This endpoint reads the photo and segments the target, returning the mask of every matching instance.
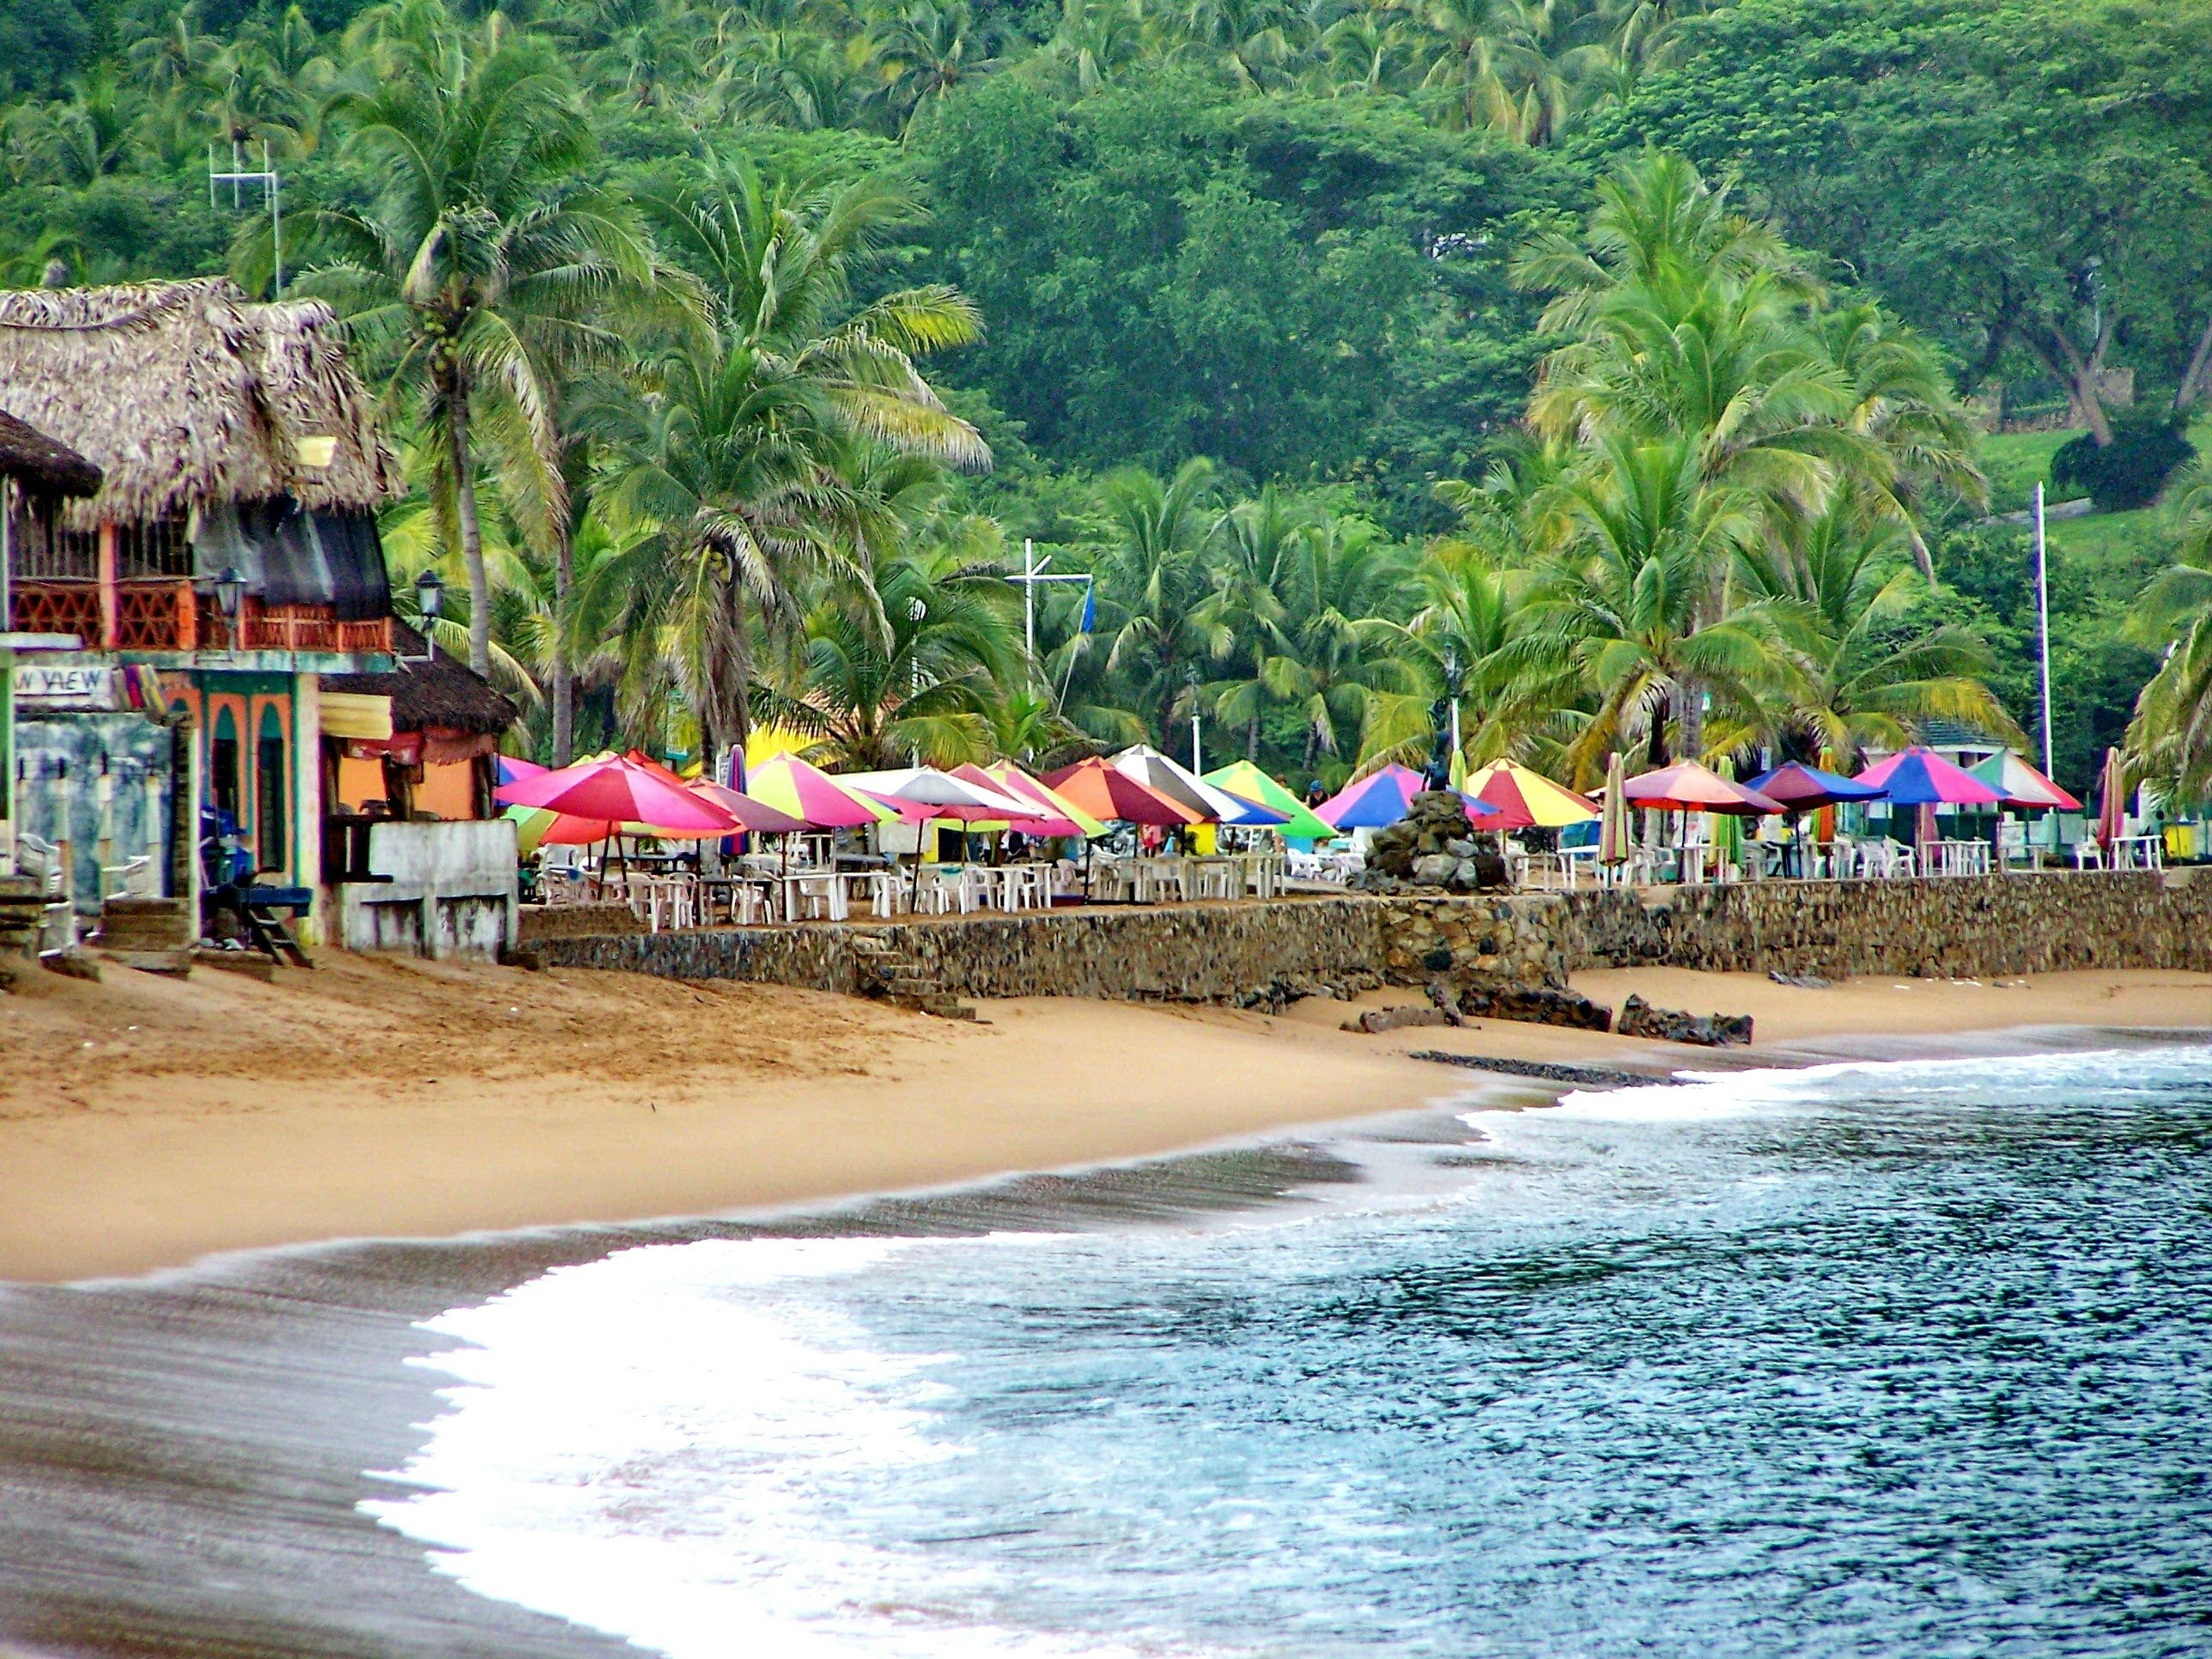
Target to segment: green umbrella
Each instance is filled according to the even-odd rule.
[[[1741,864],[1744,836],[1741,821],[1732,815],[1715,814],[1710,818],[1717,872],[1720,865],[1726,863]],[[1735,778],[1735,764],[1732,757],[1724,756],[1720,758],[1715,769],[1719,777],[1732,782]]]
[[[1289,821],[1276,828],[1285,838],[1325,840],[1340,833],[1319,817],[1285,786],[1263,772],[1249,760],[1241,760],[1203,775],[1204,781],[1231,793],[1289,815]]]

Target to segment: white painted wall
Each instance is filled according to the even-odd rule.
[[[331,890],[345,948],[434,957],[493,960],[515,942],[519,927],[518,854],[515,824],[507,819],[488,821],[378,823],[370,830],[368,867],[387,881],[343,884]]]

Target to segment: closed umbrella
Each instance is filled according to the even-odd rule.
[[[1617,866],[1626,861],[1631,853],[1624,757],[1616,751],[1608,756],[1600,823],[1599,860],[1605,866]]]
[[[2101,776],[2101,796],[2095,837],[2107,853],[2125,836],[2125,792],[2120,754],[2117,747],[2108,747]]]

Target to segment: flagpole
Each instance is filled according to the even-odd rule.
[[[2035,486],[2034,516],[2041,711],[2044,770],[2046,775],[2052,775],[2054,763],[2051,682],[2045,523],[2044,484],[2039,480]]]

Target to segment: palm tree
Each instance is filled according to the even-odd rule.
[[[1100,625],[1106,644],[1104,666],[1127,685],[1132,703],[1149,713],[1155,739],[1170,730],[1190,690],[1190,681],[1214,655],[1219,633],[1207,625],[1205,605],[1211,586],[1206,552],[1220,521],[1207,511],[1216,477],[1211,461],[1194,457],[1166,482],[1138,468],[1110,473],[1099,487],[1100,504],[1114,526],[1114,538],[1101,550],[1095,567]]]
[[[1607,752],[1641,738],[1656,765],[1670,757],[1669,718],[1679,751],[1700,758],[1703,703],[1709,696],[1730,731],[1767,729],[1768,693],[1791,672],[1781,643],[1783,629],[1800,617],[1799,607],[1768,598],[1731,608],[1717,619],[1705,615],[1714,573],[1757,538],[1760,520],[1757,501],[1745,492],[1703,481],[1696,447],[1681,439],[1638,444],[1607,439],[1590,467],[1555,486],[1569,526],[1566,541],[1531,597],[1533,624],[1538,637],[1579,666],[1595,702],[1594,713],[1565,751],[1578,783],[1594,781]]]
[[[1365,729],[1370,704],[1379,692],[1404,690],[1408,681],[1404,661],[1377,647],[1392,632],[1391,615],[1401,611],[1407,579],[1407,562],[1378,526],[1363,520],[1328,516],[1296,544],[1284,588],[1286,647],[1267,656],[1261,675],[1272,697],[1296,711],[1304,728],[1303,768],[1310,770],[1320,754],[1337,755]]]
[[[684,342],[652,369],[657,393],[619,447],[618,507],[654,526],[602,580],[631,583],[628,628],[653,641],[684,684],[708,744],[742,742],[750,727],[754,633],[795,640],[807,611],[799,580],[833,574],[864,586],[877,560],[910,533],[898,500],[917,475],[868,471],[870,456],[883,453],[980,470],[990,453],[971,425],[946,411],[915,366],[915,358],[976,337],[975,312],[957,291],[941,286],[902,289],[855,305],[850,283],[882,238],[915,213],[910,198],[869,182],[823,190],[770,190],[748,166],[664,172],[646,183],[642,200],[670,252],[703,280],[714,318],[714,337]]]
[[[878,556],[864,585],[832,582],[806,619],[805,647],[794,673],[757,689],[757,705],[778,724],[813,737],[826,763],[856,770],[903,766],[915,759],[944,767],[994,758],[997,732],[992,717],[999,685],[1018,682],[1022,644],[1005,583],[994,568],[967,565],[956,546],[896,550]]]
[[[1462,710],[1462,753],[1471,765],[1505,757],[1532,759],[1539,746],[1571,737],[1583,701],[1580,672],[1566,653],[1534,626],[1533,597],[1538,578],[1531,569],[1504,564],[1485,540],[1462,535],[1433,542],[1415,575],[1418,606],[1407,622],[1394,626],[1393,648],[1407,666],[1409,687],[1374,698],[1361,762],[1425,760],[1433,741],[1430,711],[1439,696],[1457,702]]]
[[[1962,722],[1990,736],[2021,742],[2018,727],[1983,680],[1995,663],[1987,645],[1968,629],[1949,623],[1918,630],[1909,625],[1910,611],[1931,589],[1906,555],[1905,535],[1894,521],[1869,512],[1865,502],[1839,493],[1824,514],[1793,522],[1785,545],[1759,544],[1744,550],[1738,568],[1746,597],[1790,605],[1789,647],[1798,665],[1783,724],[1802,740],[1806,751],[1849,763],[1868,745],[1895,751],[1918,739],[1918,727],[1930,718]],[[1730,747],[1725,734],[1713,741],[1715,750]]]
[[[495,467],[510,509],[534,544],[549,549],[560,538],[567,511],[553,388],[563,370],[614,356],[624,343],[614,323],[667,291],[633,209],[586,182],[592,141],[559,57],[546,43],[511,33],[495,12],[472,34],[464,32],[439,0],[404,0],[358,21],[359,38],[371,41],[379,83],[374,92],[342,94],[335,106],[381,182],[373,202],[358,210],[324,208],[307,215],[312,268],[301,286],[334,295],[388,375],[389,388],[437,439],[431,459],[432,491],[464,557],[471,597],[470,660],[479,673],[489,669],[490,606],[477,491],[480,457]]]
[[[2141,693],[2126,738],[2130,775],[2149,781],[2168,801],[2200,799],[2212,793],[2212,471],[2198,463],[2185,474],[2173,503],[2179,541],[2175,562],[2154,576],[2136,599],[2130,629],[2141,642],[2166,650],[2164,661]]]
[[[882,78],[881,97],[900,133],[907,132],[925,111],[963,82],[985,76],[1000,67],[996,27],[975,17],[965,0],[915,0],[902,13],[878,21],[870,33],[878,73]]]
[[[1220,666],[1203,689],[1218,721],[1246,732],[1246,758],[1257,760],[1263,715],[1273,700],[1265,676],[1267,660],[1290,649],[1290,641],[1281,629],[1288,614],[1283,599],[1298,545],[1313,530],[1313,515],[1305,506],[1270,483],[1255,498],[1233,506],[1215,529],[1219,551],[1211,571],[1212,590],[1194,617],[1211,639],[1211,653]]]

